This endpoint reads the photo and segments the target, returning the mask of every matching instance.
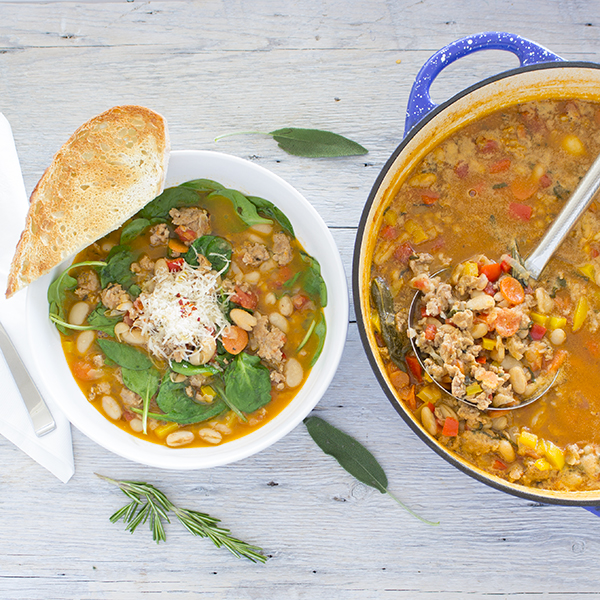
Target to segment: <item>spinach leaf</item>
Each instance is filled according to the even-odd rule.
[[[128,289],[134,284],[134,275],[131,271],[131,265],[135,259],[133,252],[127,245],[120,245],[112,248],[107,257],[107,264],[100,271],[101,286],[104,288],[110,283],[116,283],[121,284],[123,288]]]
[[[123,245],[128,243],[140,235],[145,229],[151,225],[150,219],[142,218],[136,218],[131,221],[124,226],[121,232],[120,240],[120,244]]]
[[[190,188],[195,190],[199,192],[210,192],[218,190],[225,189],[223,185],[219,183],[209,179],[196,179],[181,184],[180,187]]]
[[[69,275],[69,271],[75,268],[85,266],[97,266],[104,267],[107,263],[100,261],[86,261],[73,264],[65,269],[50,285],[47,292],[47,299],[49,303],[49,315],[57,318],[56,326],[63,335],[68,333],[66,328],[61,323],[66,323],[66,315],[64,307],[64,303],[66,298],[66,291],[73,289],[77,286],[77,279]]]
[[[161,378],[160,373],[153,367],[144,371],[138,370],[133,370],[123,367],[121,368],[124,385],[142,398],[143,402],[142,419],[143,427],[142,432],[147,435],[147,423],[150,399],[157,393]]]
[[[233,204],[236,212],[240,218],[246,225],[251,226],[259,224],[272,224],[271,220],[261,217],[258,213],[255,205],[239,191],[230,189],[221,189],[210,194],[207,198],[212,198],[216,196],[223,197],[229,199]]]
[[[388,479],[383,469],[371,452],[356,440],[318,417],[311,416],[303,420],[310,435],[317,445],[327,454],[335,458],[346,471],[361,482],[380,491],[387,494],[412,515],[423,522],[430,525],[438,525],[440,522],[432,522],[425,519],[416,514],[391,493],[388,489]]]
[[[121,367],[127,369],[140,371],[152,368],[153,364],[150,358],[144,353],[129,345],[110,340],[101,337],[97,342],[104,353],[109,359]]]
[[[323,313],[321,313],[321,318],[317,323],[314,329],[314,333],[318,339],[318,345],[314,355],[311,361],[310,365],[312,368],[317,361],[322,352],[324,345],[326,336],[327,328],[325,317]]]
[[[198,374],[203,375],[214,375],[220,373],[219,369],[211,365],[201,365],[195,366],[190,363],[185,361],[171,363],[171,368],[174,372],[189,376]]]
[[[156,401],[159,407],[165,414],[152,413],[148,413],[148,416],[160,420],[175,422],[186,425],[203,421],[216,417],[227,409],[227,405],[220,399],[214,401],[210,404],[201,404],[191,399],[185,392],[186,382],[176,383],[171,381],[169,372],[167,372],[162,381]]]
[[[223,270],[227,271],[230,263],[233,249],[231,243],[226,239],[216,236],[206,235],[198,238],[193,241],[190,248],[184,256],[185,261],[189,264],[194,266],[198,265],[197,256],[200,254],[206,257],[210,262],[213,268],[219,273]]]
[[[278,222],[284,230],[294,238],[296,237],[291,223],[285,214],[271,202],[263,198],[252,196],[247,196],[247,198],[257,209],[259,213],[271,218]]]
[[[123,320],[123,315],[113,316],[106,316],[107,309],[102,305],[100,305],[90,313],[87,318],[87,321],[91,329],[104,332],[114,337],[114,328],[117,323]]]
[[[261,364],[260,357],[243,352],[237,355],[224,374],[225,388],[225,394],[233,406],[246,413],[251,413],[268,403],[271,399],[271,383],[268,369]]]
[[[309,267],[304,273],[303,278],[303,286],[308,294],[319,298],[322,307],[327,306],[327,288],[322,276],[319,262],[311,256],[301,251],[301,256],[304,261],[308,263]]]
[[[143,218],[149,219],[156,218],[168,218],[170,209],[186,206],[196,206],[200,200],[197,192],[189,187],[178,186],[165,189],[163,192],[148,204],[138,213]]]
[[[269,133],[282,149],[291,155],[315,158],[361,155],[367,154],[368,150],[359,144],[338,134],[322,130],[287,127]]]

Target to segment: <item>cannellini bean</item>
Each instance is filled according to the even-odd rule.
[[[523,367],[519,366],[511,367],[508,372],[510,377],[510,381],[514,391],[518,394],[522,394],[525,392],[527,385],[527,379]]]
[[[96,333],[92,330],[84,330],[77,336],[76,345],[77,352],[83,356],[89,349],[94,341]]]
[[[129,331],[129,327],[126,323],[122,322],[120,322],[115,325],[114,330],[115,335],[120,341],[122,334],[128,331]]]
[[[167,436],[166,441],[167,445],[171,447],[176,447],[186,445],[190,443],[194,440],[195,437],[192,431],[180,430],[182,431],[176,431],[172,433]]]
[[[555,345],[559,345],[563,344],[566,340],[566,334],[564,330],[559,328],[554,330],[553,330],[550,335],[550,341]]]
[[[278,303],[278,307],[279,311],[284,317],[288,317],[292,315],[294,308],[291,298],[286,294],[279,299]]]
[[[243,278],[247,281],[246,282],[252,285],[257,284],[259,281],[261,276],[259,271],[253,271],[249,273],[247,273]]]
[[[476,296],[467,301],[466,308],[475,311],[482,311],[491,309],[495,306],[495,302],[494,298],[486,294],[482,294],[477,296]]]
[[[103,396],[101,403],[102,403],[102,407],[107,416],[113,420],[119,420],[122,415],[122,410],[120,406],[116,400],[110,396],[106,395],[107,396]]]
[[[478,339],[483,337],[487,334],[489,330],[487,325],[483,322],[475,323],[471,329],[471,334],[474,339]]]
[[[230,316],[234,323],[246,331],[251,331],[255,327],[257,323],[257,319],[253,315],[242,309],[235,308],[230,311]]]
[[[272,231],[273,226],[271,224],[263,223],[258,223],[260,224],[253,225],[250,229],[256,232],[266,235],[270,235]]]
[[[511,368],[521,366],[521,363],[515,358],[509,355],[506,355],[501,365],[504,370],[508,372]]]
[[[200,365],[205,364],[213,357],[216,352],[216,343],[215,339],[211,337],[208,337],[203,340],[201,348],[194,352],[189,358],[189,362],[193,365],[197,366]]]
[[[259,236],[251,233],[248,233],[247,235],[247,239],[255,243],[262,243],[263,241],[262,237]]]
[[[109,241],[105,241],[101,246],[102,251],[108,253],[115,245],[114,243]]]
[[[277,301],[277,299],[274,293],[270,292],[265,296],[265,303],[269,305],[274,305]]]
[[[498,451],[502,458],[508,462],[513,462],[516,458],[514,449],[512,445],[508,440],[504,439],[499,442]]]
[[[301,384],[304,376],[303,368],[299,361],[291,357],[286,363],[284,369],[284,374],[286,379],[286,383],[288,387],[292,388],[296,387]]]
[[[130,428],[135,432],[139,433],[142,432],[143,428],[143,424],[142,420],[138,418],[133,418],[129,423]]]
[[[224,423],[217,423],[213,425],[213,429],[224,435],[228,435],[232,433],[232,429],[227,425]]]
[[[433,413],[428,406],[424,406],[421,410],[421,421],[424,427],[432,436],[436,435],[437,431],[437,423]]]
[[[154,271],[155,275],[159,276],[163,276],[169,273],[169,270],[168,265],[165,259],[163,258],[159,258],[156,262],[154,266]]]
[[[505,430],[508,424],[508,420],[506,416],[502,416],[492,419],[492,428],[496,430],[496,431],[500,431]]]
[[[82,301],[74,304],[70,310],[68,318],[68,322],[73,325],[82,325],[86,319],[90,311],[91,306],[87,303]]]
[[[135,345],[141,345],[145,344],[147,340],[139,329],[133,329],[127,328],[127,331],[122,332],[121,337],[122,341],[128,344]]]
[[[278,328],[285,333],[288,333],[289,329],[289,324],[287,320],[284,316],[277,312],[274,312],[269,314],[269,320],[271,324]]]
[[[215,430],[211,428],[203,428],[198,431],[198,436],[204,441],[208,443],[215,444],[219,444],[222,440],[222,436],[220,432]]]
[[[536,298],[538,311],[543,314],[549,314],[552,310],[554,305],[554,301],[546,290],[542,288],[537,288],[535,291],[535,296]]]
[[[277,267],[277,263],[272,259],[269,259],[264,262],[260,265],[259,270],[263,273],[268,273],[272,271]]]

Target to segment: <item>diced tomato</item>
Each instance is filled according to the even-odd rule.
[[[484,139],[479,144],[479,151],[485,154],[491,154],[499,149],[499,143],[492,139]]]
[[[137,415],[134,413],[128,410],[126,410],[123,412],[123,416],[125,420],[130,421],[134,419]]]
[[[442,431],[442,435],[449,437],[453,437],[458,435],[459,428],[459,424],[458,420],[452,417],[446,417],[443,427]]]
[[[569,353],[565,350],[557,350],[554,355],[550,363],[547,368],[548,373],[554,373],[563,365]]]
[[[476,363],[477,362],[480,364],[484,364],[488,361],[487,360],[485,356],[481,356],[476,359]]]
[[[594,247],[593,246],[590,250],[590,257],[592,258],[596,258],[600,255],[600,251],[598,248]]]
[[[530,220],[532,213],[532,208],[530,205],[519,203],[510,203],[509,208],[509,215],[513,218],[526,221]]]
[[[302,310],[308,302],[309,300],[307,296],[301,294],[297,294],[292,297],[292,301],[293,305],[296,310]]]
[[[499,264],[501,264],[501,268],[503,272],[507,273],[511,271],[512,267],[511,266],[508,262],[504,261],[503,261]]]
[[[488,169],[491,174],[499,173],[506,171],[510,168],[511,162],[510,158],[505,158],[491,164]]]
[[[383,239],[391,240],[397,238],[398,236],[398,230],[394,227],[388,224],[387,224],[382,227],[380,235]]]
[[[547,330],[546,328],[541,325],[537,323],[534,323],[529,332],[531,339],[536,340],[541,340],[544,336]]]
[[[505,470],[507,467],[508,466],[501,461],[497,459],[496,459],[493,464],[493,468],[499,470]]]
[[[166,261],[170,272],[177,272],[182,270],[184,262],[185,262],[183,258],[177,258],[175,259],[167,259]]]
[[[454,170],[455,174],[460,178],[463,179],[468,175],[469,171],[469,167],[468,163],[464,162],[460,162],[455,166]]]
[[[289,281],[292,277],[292,272],[290,266],[285,265],[280,267],[277,274],[277,279],[273,285],[278,288],[281,288],[285,282]]]
[[[421,198],[423,202],[427,205],[431,205],[435,203],[439,198],[440,194],[431,190],[421,190]]]
[[[539,179],[539,183],[542,188],[546,188],[550,186],[552,182],[552,181],[551,177],[547,174],[543,174]]]
[[[420,305],[420,313],[422,318],[423,318],[429,315],[428,314],[426,306],[422,305],[421,307]]]
[[[410,243],[406,242],[396,247],[394,251],[394,258],[403,264],[407,264],[410,257],[414,254],[414,250]]]
[[[242,290],[239,286],[235,286],[235,294],[231,296],[231,301],[242,306],[244,308],[254,310],[258,303],[258,298],[256,294],[252,292],[247,292]]]
[[[75,361],[71,366],[71,370],[75,378],[84,381],[90,381],[98,378],[98,371],[93,368],[91,364],[83,360]]]
[[[510,183],[510,189],[513,195],[517,200],[522,201],[526,200],[535,194],[538,188],[539,182],[530,178],[528,179],[516,179]]]
[[[417,383],[422,383],[422,368],[418,360],[415,356],[407,356],[405,360],[408,367],[410,371]]]
[[[425,292],[430,288],[431,284],[429,276],[426,273],[417,277],[413,281],[413,286],[420,291]]]
[[[185,226],[181,225],[175,229],[175,233],[181,241],[186,242],[190,242],[196,239],[197,237],[196,233],[191,229]]]
[[[479,270],[480,274],[485,274],[487,278],[490,282],[494,282],[498,280],[502,272],[502,266],[498,263],[489,263],[491,264],[480,265]]]
[[[484,293],[491,296],[494,296],[496,292],[494,286],[492,282],[488,282],[488,283],[484,289]]]
[[[432,324],[428,324],[425,328],[425,338],[430,341],[434,341],[437,332],[437,328],[436,325]]]

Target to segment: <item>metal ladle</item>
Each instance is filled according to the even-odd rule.
[[[523,263],[524,269],[530,277],[537,280],[550,259],[591,203],[600,188],[600,156],[598,156],[586,174],[581,180],[572,194],[541,240]],[[431,375],[425,365],[419,349],[415,343],[414,338],[410,338],[410,343],[421,366],[435,384],[443,391],[451,395],[457,400],[472,406],[477,406],[468,400],[454,396],[439,382]],[[537,400],[547,392],[555,382],[560,370],[558,370],[551,382],[539,392],[528,398],[516,406],[508,407],[489,407],[490,409],[509,410],[521,408],[530,404]],[[413,298],[410,306],[408,320],[412,328],[416,322],[416,308],[422,292],[417,292]],[[434,274],[439,275],[445,269]]]

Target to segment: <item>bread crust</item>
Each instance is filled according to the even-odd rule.
[[[142,106],[127,105],[112,108],[93,118],[81,126],[60,149],[32,193],[25,228],[18,243],[11,265],[6,293],[9,297],[52,269],[64,260],[120,226],[161,192],[167,170],[170,145],[166,121],[161,115]]]

